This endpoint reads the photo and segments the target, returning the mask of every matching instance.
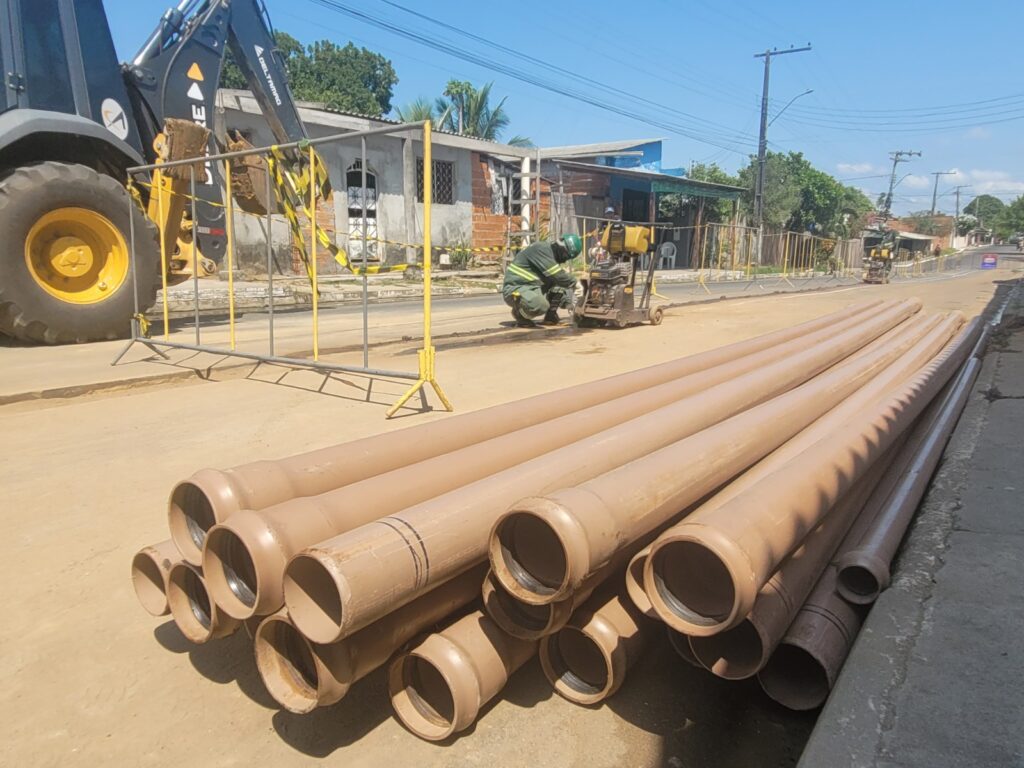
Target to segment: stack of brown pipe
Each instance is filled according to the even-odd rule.
[[[761,609],[784,632],[843,536],[860,531],[856,544],[880,557],[873,528],[850,526],[877,480],[871,462],[894,445],[960,361],[965,340],[958,317],[925,316],[916,300],[867,303],[755,339],[592,383],[276,461],[261,461],[227,470],[202,470],[173,488],[169,504],[170,540],[145,548],[132,561],[132,580],[144,609],[157,616],[169,613],[186,638],[201,644],[247,628],[253,637],[257,665],[271,695],[287,710],[302,713],[338,702],[359,679],[386,667],[395,713],[410,730],[426,739],[444,739],[468,727],[514,672],[539,651],[544,672],[560,695],[588,705],[614,694],[641,653],[655,617],[671,625],[677,647],[712,625],[729,631]],[[750,514],[744,526],[716,525],[715,510],[743,511],[744,500],[768,488],[793,493],[793,541],[758,544],[755,536],[766,524]],[[875,433],[859,447],[871,456],[849,462],[824,511],[802,503],[796,481],[815,477],[805,456],[845,459],[835,435],[856,439],[855,428],[874,424]],[[758,551],[743,589],[728,584],[729,564],[715,561],[719,541]],[[637,608],[623,587],[628,565],[631,595],[650,598]],[[714,530],[703,551],[692,531]],[[903,506],[914,496],[889,485]],[[700,626],[678,625],[675,608]],[[765,656],[779,641],[761,638]],[[682,597],[663,598],[678,585]]]

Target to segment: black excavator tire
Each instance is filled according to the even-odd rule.
[[[134,217],[136,279],[141,312],[153,305],[160,282],[158,234],[155,226],[135,204],[129,206],[127,189],[114,179],[82,165],[53,162],[43,162],[14,169],[0,181],[0,240],[6,252],[0,255],[0,332],[21,340],[42,344],[78,343],[119,338],[129,335],[134,308],[132,265],[123,281],[107,298],[92,304],[80,304],[62,300],[43,289],[30,273],[25,254],[25,241],[35,222],[49,211],[67,207],[83,208],[99,213],[117,228],[130,248],[130,216]]]

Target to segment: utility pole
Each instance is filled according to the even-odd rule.
[[[960,215],[960,190],[968,187],[972,185],[957,185],[954,189],[956,203],[955,204],[955,211],[956,211],[953,224],[950,247],[955,247],[953,240],[957,235],[958,220]]]
[[[883,212],[883,219],[887,220],[891,217],[891,213],[893,193],[896,183],[896,175],[898,164],[906,161],[906,158],[916,156],[921,157],[921,151],[898,150],[890,153],[890,158],[893,162],[888,192],[885,199],[885,204]]]
[[[931,208],[931,215],[933,218],[936,214],[937,200],[937,189],[940,177],[944,175],[954,175],[956,171],[951,171],[947,172],[933,172],[931,173],[935,178],[933,190],[933,196]]]
[[[766,50],[762,53],[754,54],[754,58],[764,58],[763,88],[762,95],[758,152],[758,169],[754,192],[754,200],[755,216],[758,228],[758,264],[761,264],[761,255],[763,235],[763,226],[764,188],[767,146],[768,109],[770,70],[770,64],[773,56],[791,53],[802,52],[812,50],[809,42],[806,46],[798,48],[792,46],[788,49],[781,50],[775,49]]]

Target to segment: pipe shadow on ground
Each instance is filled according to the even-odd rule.
[[[250,699],[266,709],[277,709],[278,705],[266,690],[257,670],[252,650],[252,642],[243,629],[227,637],[197,646],[183,636],[173,621],[168,621],[154,628],[154,637],[161,646],[172,653],[187,654],[190,662],[197,672],[207,679],[219,684],[236,683],[239,689]]]
[[[354,744],[392,716],[385,675],[374,673],[355,684],[347,696],[335,705],[316,709],[307,714],[296,714],[281,709],[272,716],[273,728],[281,739],[295,750],[312,757],[326,758],[339,749]]]
[[[754,678],[738,682],[722,680],[685,662],[674,653],[659,626],[643,659],[633,668],[623,686],[606,704],[619,716],[636,727],[660,736],[662,743],[661,765],[685,768],[710,765],[741,766],[748,768],[777,768],[796,765],[817,719],[817,712],[797,713],[781,707],[765,695]]]

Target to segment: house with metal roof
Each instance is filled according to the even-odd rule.
[[[584,218],[601,217],[610,205],[626,220],[655,222],[659,195],[670,192],[696,198],[737,200],[741,189],[685,179],[678,170],[662,170],[662,139],[637,139],[544,148],[523,148],[435,130],[432,143],[433,179],[432,240],[452,250],[478,249],[479,260],[500,259],[504,251],[537,236],[582,231]],[[362,232],[368,234],[367,259],[389,263],[419,259],[413,244],[422,240],[422,145],[416,137],[384,134],[366,139],[367,189],[364,214],[360,142],[329,144],[319,147],[335,192],[330,204],[317,212],[318,223],[356,260],[362,257]],[[221,90],[216,127],[240,133],[255,146],[272,144],[273,138],[252,95],[248,91]],[[299,114],[312,137],[385,127],[397,121],[328,109],[324,105],[298,102]],[[247,249],[253,262],[264,259],[265,221],[243,216],[236,224],[240,261],[245,262]],[[286,223],[274,216],[270,232],[280,264],[298,273],[301,266]],[[338,269],[323,253],[321,267],[326,272]]]

